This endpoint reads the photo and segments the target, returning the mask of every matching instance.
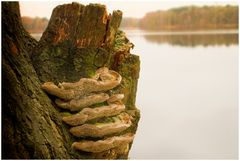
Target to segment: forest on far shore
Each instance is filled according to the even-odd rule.
[[[22,16],[22,22],[25,29],[30,33],[42,33],[46,28],[48,24],[48,21],[50,21],[46,18],[41,18],[37,17],[33,18],[24,16],[23,18]]]
[[[144,17],[140,19],[123,17],[122,23],[121,24],[121,28],[135,29],[136,28],[144,30],[170,31],[195,30],[221,29],[238,29],[238,6],[225,5],[227,6],[205,6],[201,7],[195,6],[189,6],[170,9],[165,11],[160,11],[162,10],[147,13]],[[37,18],[26,17],[22,17],[23,24],[26,30],[31,33],[42,33],[47,26],[48,22],[48,18],[43,18],[35,17]]]
[[[205,6],[201,7],[193,6],[189,6],[171,9],[164,11],[158,10],[160,11],[151,12],[147,13],[144,17],[140,19],[132,18],[124,18],[121,25],[122,28],[139,28],[145,30],[164,30],[162,31],[171,30],[196,30],[219,29],[238,29],[238,6],[233,6],[227,5],[225,6]]]

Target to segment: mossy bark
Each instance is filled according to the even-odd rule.
[[[106,66],[118,72],[123,76],[122,85],[112,90],[112,93],[125,93],[124,101],[128,113],[134,117],[134,125],[126,131],[135,133],[139,117],[139,112],[135,106],[136,90],[140,64],[138,56],[129,53],[131,44],[122,32],[118,31],[122,15],[121,11],[114,11],[112,15],[107,14],[106,7],[102,5],[92,4],[86,6],[76,3],[68,4],[59,6],[54,9],[48,26],[39,42],[35,41],[24,29],[21,22],[19,10],[19,4],[15,2],[2,2],[2,90],[2,146],[4,159],[25,159],[29,158],[46,159],[77,159],[100,158],[104,159],[127,158],[127,155],[121,156],[115,156],[109,152],[103,154],[93,155],[89,153],[80,152],[72,149],[71,145],[76,139],[69,132],[68,126],[62,122],[62,112],[46,94],[40,88],[41,83],[48,81],[52,81],[58,83],[63,81],[70,82],[77,81],[83,77],[91,77],[99,67]]]

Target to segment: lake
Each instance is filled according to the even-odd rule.
[[[173,32],[146,32],[138,30],[126,30],[127,36],[131,42],[135,44],[135,48],[130,52],[140,56],[141,62],[141,68],[137,94],[137,100],[136,104],[141,111],[141,118],[136,136],[130,152],[130,159],[238,159],[238,31],[227,31]]]
[[[238,32],[233,30],[223,31],[175,32],[147,32],[139,30],[126,30],[127,36],[136,46],[131,52],[140,56],[141,62],[141,68],[137,94],[137,100],[136,104],[141,111],[141,118],[136,136],[129,155],[130,159],[238,159]],[[32,35],[39,39],[41,35]]]

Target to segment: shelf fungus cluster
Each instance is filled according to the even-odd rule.
[[[125,110],[125,105],[120,101],[124,98],[124,94],[113,94],[110,90],[120,85],[122,78],[120,74],[103,66],[97,70],[95,75],[91,78],[81,78],[78,82],[72,83],[68,83],[64,82],[59,84],[58,86],[51,82],[47,82],[42,85],[42,89],[48,93],[57,97],[55,101],[56,105],[60,108],[70,110],[73,114],[63,117],[62,120],[67,124],[71,126],[70,131],[71,134],[78,138],[79,141],[73,143],[72,146],[75,149],[87,152],[98,153],[104,152],[109,150],[116,149],[114,153],[121,153],[128,152],[128,146],[133,140],[134,134],[123,132],[126,130],[132,125],[132,118]]]

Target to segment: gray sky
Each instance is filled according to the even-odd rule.
[[[116,0],[112,1],[100,0],[88,1],[84,0],[86,1],[80,1],[79,3],[85,4],[85,5],[89,3],[98,3],[105,4],[107,7],[108,12],[111,12],[118,9],[122,11],[123,11],[124,17],[135,17],[140,18],[142,17],[148,12],[159,10],[166,10],[171,8],[184,6],[195,5],[199,6],[208,5],[224,5],[228,4],[237,5],[237,1],[232,1],[228,0],[222,1],[207,0],[209,1],[204,0],[198,1],[194,0],[188,1],[170,0],[166,1],[160,0],[162,1],[151,0],[147,1],[140,0],[142,1],[130,0]],[[73,1],[34,1],[21,1],[20,3],[21,15],[23,16],[36,17],[36,16],[41,17],[45,17],[50,18],[52,11],[57,5],[66,3],[70,3]]]

